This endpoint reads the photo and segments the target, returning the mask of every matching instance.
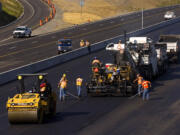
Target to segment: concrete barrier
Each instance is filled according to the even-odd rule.
[[[82,47],[84,48],[80,48],[67,53],[55,56],[33,63],[27,65],[11,70],[1,73],[0,74],[0,85],[4,84],[10,81],[12,81],[16,79],[16,75],[22,73],[32,73],[39,72],[48,68],[50,68],[59,64],[63,64],[63,63],[68,61],[88,54],[88,50],[87,47]],[[134,36],[139,36],[150,32],[164,27],[175,23],[180,21],[180,17],[178,18],[160,23],[150,26],[146,28],[131,32],[127,34],[127,37]],[[91,45],[91,50],[92,52],[100,50],[104,48],[109,43],[114,42],[118,42],[118,40],[123,39],[123,35],[119,35],[119,36],[109,39]]]

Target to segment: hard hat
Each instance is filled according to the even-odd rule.
[[[83,41],[82,39],[81,41]]]
[[[66,74],[63,74],[63,77],[66,77]]]
[[[39,75],[39,80],[42,80],[43,78],[43,76],[41,75]]]
[[[42,83],[40,86],[40,88],[45,87],[46,87],[46,83]]]

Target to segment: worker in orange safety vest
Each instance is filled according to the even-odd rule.
[[[151,86],[151,82],[146,80],[145,79],[142,83],[143,93],[143,97],[142,97],[144,101],[146,97],[146,100],[149,100],[149,89]]]
[[[78,97],[82,96],[81,95],[81,89],[83,80],[84,79],[80,78],[80,76],[76,79],[77,93]]]
[[[59,82],[58,84],[58,88],[60,88],[59,98],[61,102],[63,100],[64,102],[65,98],[65,90],[67,86],[67,83],[66,74],[63,74],[63,76]]]
[[[137,74],[137,78],[133,81],[138,83],[138,94],[140,97],[142,89],[142,85],[143,77],[139,74]]]

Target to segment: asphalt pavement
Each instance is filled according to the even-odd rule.
[[[29,124],[11,125],[8,123],[7,112],[5,108],[5,104],[9,96],[11,97],[17,92],[16,89],[18,82],[14,81],[0,87],[1,94],[0,95],[0,132],[4,135],[24,135],[22,134],[31,135],[37,135],[41,134],[46,135],[52,134],[79,135],[146,135],[176,135],[180,134],[180,130],[178,126],[180,123],[180,113],[179,115],[180,107],[180,93],[179,89],[180,77],[180,64],[171,65],[166,74],[165,74],[152,83],[153,88],[150,94],[150,100],[143,102],[141,98],[137,97],[133,99],[129,99],[126,97],[87,97],[85,86],[83,87],[82,98],[78,100],[70,96],[68,96],[65,102],[58,102],[57,109],[57,114],[53,119],[47,118],[44,124]],[[68,85],[68,91],[76,95],[75,80],[79,74],[84,80],[84,84],[89,81],[91,69],[90,67],[91,61],[96,55],[102,62],[107,63],[112,62],[113,58],[111,53],[103,50],[91,54],[68,62],[41,72],[48,72],[48,79],[51,83],[54,91],[58,92],[57,85],[58,81],[63,73],[67,73]],[[159,29],[146,35],[156,40],[160,34],[179,34],[180,22],[162,29]],[[29,81],[28,84],[30,85],[33,83]]]
[[[0,72],[6,71],[20,66],[34,62],[53,56],[57,55],[57,40],[61,38],[69,38],[73,40],[73,49],[79,48],[79,43],[81,39],[88,40],[89,40],[91,44],[100,41],[119,35],[123,34],[123,31],[126,30],[127,32],[134,31],[141,28],[141,13],[134,13],[136,14],[131,14],[126,16],[118,17],[101,21],[94,23],[87,24],[80,26],[74,27],[66,30],[50,33],[43,35],[38,36],[38,35],[31,38],[19,39],[11,39],[0,44],[0,64],[1,62],[0,68]],[[159,8],[161,9],[157,9],[144,12],[144,27],[145,27],[164,21],[163,17],[166,11],[171,9],[169,8]],[[178,17],[180,14],[180,9],[178,5],[175,9],[174,7],[173,10],[176,14]]]
[[[25,25],[29,27],[34,27],[38,25],[39,25],[39,21],[47,16],[49,16],[50,10],[49,12],[49,7],[44,3],[40,0],[19,0],[19,1],[22,5],[24,8],[24,13],[22,17],[14,22],[13,22],[9,25],[5,27],[1,28],[0,29],[0,46],[4,40],[5,43],[5,41],[8,42],[12,37],[12,33],[14,29],[18,26]]]

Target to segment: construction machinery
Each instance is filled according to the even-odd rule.
[[[151,80],[155,77],[157,77],[159,73],[158,68],[158,64],[157,53],[155,47],[153,43],[153,41],[148,38],[145,38],[149,40],[141,40],[141,37],[133,37],[134,41],[132,42],[130,39],[129,41],[127,45],[127,46],[132,57],[135,63],[137,68],[138,68],[140,74],[146,79]],[[142,39],[145,39],[143,36]],[[140,42],[138,41],[140,40]]]
[[[10,123],[24,123],[28,122],[42,123],[47,115],[51,115],[52,116],[56,114],[56,92],[52,91],[50,83],[47,80],[47,73],[40,73],[38,74],[19,74],[17,77],[20,83],[20,87],[16,89],[18,89],[18,94],[15,94],[14,97],[8,99],[6,106],[7,107],[8,115],[8,119]],[[33,86],[30,82],[34,82]],[[33,81],[30,80],[32,79]]]
[[[168,56],[169,62],[176,63],[178,63],[180,49],[179,51],[180,44],[179,43],[180,35],[160,35],[159,39],[159,43],[157,44],[161,44],[165,46],[166,47],[166,51]]]
[[[92,66],[92,74],[90,83],[87,84],[87,93],[91,95],[110,95],[127,96],[131,95],[137,92],[137,84],[134,84],[133,81],[135,80],[137,72],[135,69],[133,62],[133,60],[131,57],[131,56],[126,49],[124,44],[120,44],[123,45],[119,48],[124,48],[124,50],[120,51],[115,47],[114,49],[112,48],[111,50],[114,55],[114,63],[107,63],[98,67],[96,67]],[[109,50],[108,47],[105,49]]]
[[[168,58],[166,50],[167,48],[165,44],[159,43],[161,44],[157,43],[156,42],[155,47],[157,53],[158,63],[158,68],[159,74],[162,74],[166,72],[168,67]]]

